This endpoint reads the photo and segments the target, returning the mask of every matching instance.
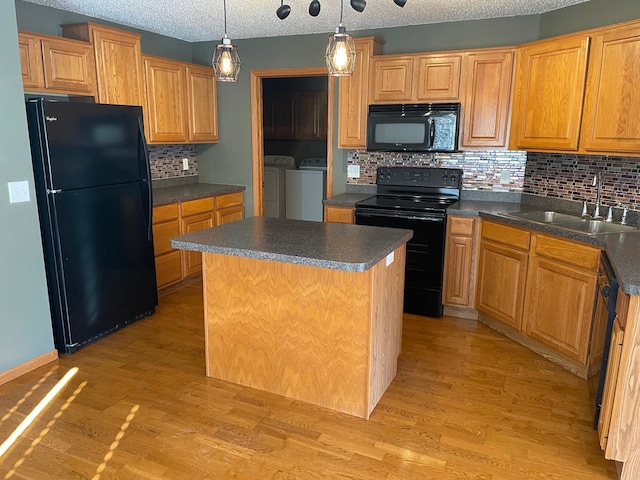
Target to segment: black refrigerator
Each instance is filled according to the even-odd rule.
[[[27,101],[27,113],[36,191],[55,344],[59,352],[72,353],[82,346],[155,311],[157,298],[152,229],[152,196],[149,163],[144,136],[141,107],[55,101],[36,99]]]

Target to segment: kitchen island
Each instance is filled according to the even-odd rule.
[[[256,217],[246,219],[172,239],[173,248],[203,252],[203,274],[206,372],[208,376],[275,393],[367,419],[396,374],[398,357],[401,348],[405,255],[405,244],[413,235],[409,230]]]

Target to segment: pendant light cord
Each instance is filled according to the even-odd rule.
[[[341,0],[341,4],[340,19],[340,25],[342,25],[343,19],[343,12],[344,0]]]
[[[226,38],[227,34],[227,21],[226,4],[226,0],[223,0],[224,21],[224,35]]]

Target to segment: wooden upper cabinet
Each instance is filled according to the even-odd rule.
[[[63,93],[73,93],[94,96],[96,86],[95,69],[92,46],[90,43],[57,37],[20,32],[18,36],[22,75],[24,88],[28,91],[33,91]]]
[[[435,54],[433,55],[421,55],[414,58],[414,74],[413,85],[414,91],[413,100],[420,102],[458,101],[460,98],[460,85],[462,54],[446,55]]]
[[[637,154],[640,149],[640,66],[640,27],[637,23],[633,25],[607,29],[592,38],[591,53],[583,118],[581,146],[586,152],[631,152]]]
[[[410,102],[412,99],[412,90],[414,59],[412,56],[407,56],[390,55],[386,56],[372,57],[370,88],[371,98],[371,103],[397,103]]]
[[[145,56],[143,57],[147,94],[147,122],[147,138],[150,143],[182,143],[188,140],[187,102],[185,68],[181,63],[156,57]]]
[[[507,144],[508,123],[511,103],[511,91],[513,72],[514,49],[483,51],[465,53],[463,63],[463,74],[466,79],[465,92],[463,96],[463,117],[461,143],[461,147],[468,148],[480,147],[505,148]]]
[[[140,35],[91,23],[84,23],[80,24],[62,25],[63,36],[76,39],[93,42],[97,78],[98,94],[98,101],[102,103],[144,106],[144,81],[140,43]]]
[[[356,38],[355,43],[357,58],[353,74],[348,77],[339,77],[338,108],[338,148],[366,149],[366,125],[369,101],[369,74],[372,55],[378,55],[382,53],[382,42],[372,37]]]
[[[45,88],[82,93],[93,95],[95,88],[95,65],[92,46],[85,42],[75,41],[62,38],[44,38],[41,40],[43,59]]]
[[[294,126],[295,138],[302,139],[326,139],[327,135],[328,95],[328,91],[310,91],[308,92],[296,92],[295,97],[295,111]]]
[[[32,88],[39,89],[44,88],[44,75],[40,37],[24,32],[18,32],[18,39],[21,67],[23,87],[26,91]]]
[[[186,65],[186,79],[188,103],[188,115],[189,122],[188,141],[195,143],[214,143],[218,141],[217,91],[214,73],[211,67],[192,65]]]
[[[582,35],[575,35],[529,44],[519,48],[516,75],[516,85],[511,126],[512,134],[512,141],[510,146],[514,149],[531,149],[577,151],[578,145],[586,78],[589,42],[589,37]]]

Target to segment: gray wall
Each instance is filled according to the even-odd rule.
[[[541,15],[540,38],[546,38],[568,33],[589,29],[640,18],[640,1],[636,0],[590,0],[590,1]]]
[[[0,373],[53,349],[53,339],[40,237],[29,146],[17,41],[16,15],[12,2],[0,1],[0,82],[0,102],[3,106],[0,121],[0,216],[3,228],[0,237],[0,309]],[[29,181],[31,201],[25,203],[9,204],[7,181]]]
[[[141,34],[141,44],[142,52],[146,54],[160,56],[180,61],[191,62],[191,43],[149,32],[78,14],[19,0],[15,0],[18,30],[58,36],[62,35],[61,25],[75,23],[92,22],[107,25]],[[4,2],[12,0],[0,0]]]

